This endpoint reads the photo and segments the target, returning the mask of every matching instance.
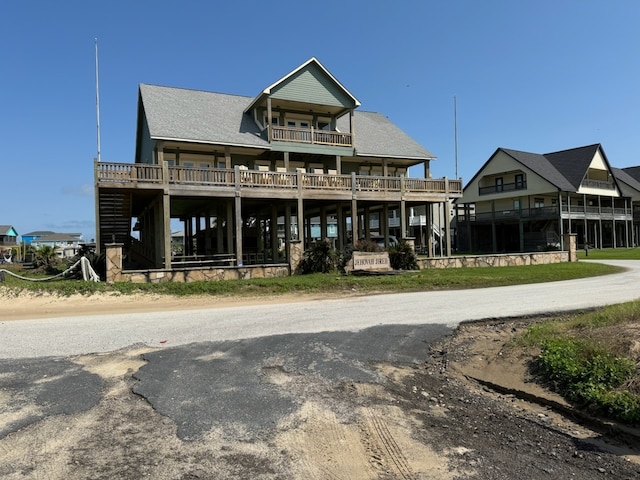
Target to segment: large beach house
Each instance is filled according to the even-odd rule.
[[[431,178],[430,163],[435,157],[382,114],[357,110],[361,103],[314,57],[251,97],[144,84],[139,89],[135,161],[131,163],[95,162],[97,245],[100,250],[108,244],[122,244],[126,268],[167,270],[197,266],[242,266],[266,264],[289,264],[292,241],[306,249],[317,239],[330,239],[337,249],[371,236],[405,238],[410,207],[436,207],[462,195],[461,179]],[[183,244],[172,244],[172,224],[183,231]],[[417,170],[422,178],[410,178],[409,168]]]

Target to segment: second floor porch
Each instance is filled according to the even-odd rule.
[[[537,208],[510,209],[506,209],[484,212],[472,212],[466,213],[460,208],[457,218],[459,222],[484,223],[518,221],[550,220],[559,218],[577,220],[581,219],[594,220],[613,220],[630,221],[634,219],[633,209],[629,207],[589,206],[569,205],[563,204],[559,209],[557,205]]]
[[[238,193],[243,196],[251,196],[281,198],[304,196],[324,196],[328,198],[335,196],[367,196],[381,199],[391,197],[401,199],[433,201],[441,201],[462,197],[462,180],[443,178],[435,179],[413,178],[401,176],[381,176],[352,174],[339,174],[334,170],[310,173],[300,168],[293,172],[278,168],[275,172],[267,169],[250,170],[246,167],[238,166],[231,168],[201,168],[170,165],[166,162],[161,165],[152,164],[95,162],[95,179],[97,187],[134,189],[155,188],[167,188],[169,193],[187,190],[192,192],[199,191],[204,194],[216,192]]]

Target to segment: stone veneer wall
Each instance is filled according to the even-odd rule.
[[[258,265],[260,266],[207,268],[176,270],[163,270],[165,269],[124,271],[120,275],[119,281],[135,283],[191,282],[196,281],[212,281],[233,280],[257,278],[268,278],[289,276],[290,272],[288,265]]]
[[[570,261],[570,253],[567,251],[551,251],[549,252],[541,252],[487,255],[471,255],[435,258],[418,258],[418,264],[420,269],[441,268],[487,267],[518,266],[559,263]]]

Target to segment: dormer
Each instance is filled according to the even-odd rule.
[[[353,154],[354,111],[361,103],[316,60],[312,58],[305,63],[262,91],[249,105],[245,110],[245,114],[250,114],[261,130],[263,137],[270,142],[273,150],[350,155]],[[347,127],[342,129],[337,128],[338,119],[346,117],[349,121],[339,123]]]
[[[598,147],[582,179],[577,193],[590,194],[596,194],[612,196],[618,196],[617,188],[615,180],[609,166],[600,149]]]

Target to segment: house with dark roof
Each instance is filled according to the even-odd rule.
[[[464,188],[462,198],[456,200],[456,238],[458,250],[468,252],[521,252],[562,246],[563,234],[573,233],[580,248],[628,247],[637,244],[639,224],[634,223],[633,210],[640,198],[640,182],[623,170],[612,168],[601,145],[595,144],[546,154],[539,154],[502,148],[496,150]]]
[[[216,259],[238,266],[289,263],[292,241],[306,249],[316,240],[331,237],[337,249],[373,235],[406,237],[410,207],[442,204],[462,195],[462,180],[432,179],[429,164],[436,157],[381,113],[361,111],[359,100],[314,57],[259,92],[255,97],[143,84],[139,86],[135,163],[95,162],[97,224],[96,243],[99,250],[111,243],[122,244],[127,261],[135,268],[171,269],[182,266],[185,257],[215,263]],[[177,221],[184,232],[184,250],[180,256],[171,251],[171,228]],[[409,169],[416,166],[424,174],[422,178],[409,178]],[[389,232],[389,217],[399,218],[397,231]]]

